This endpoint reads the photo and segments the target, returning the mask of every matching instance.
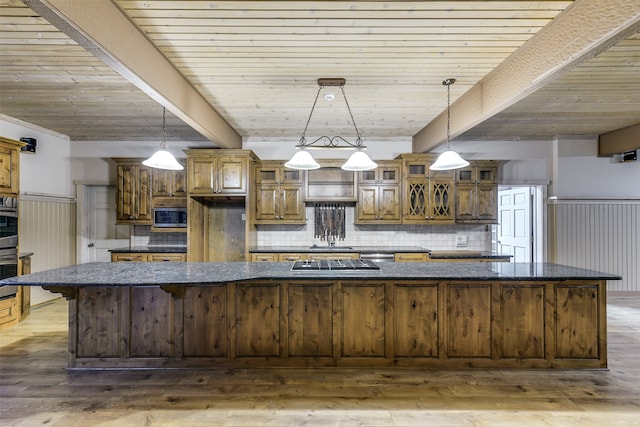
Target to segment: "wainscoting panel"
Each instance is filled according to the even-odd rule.
[[[19,252],[30,252],[34,253],[32,260],[32,272],[36,272],[75,264],[76,226],[76,209],[75,200],[70,198],[33,195],[21,195],[19,203]],[[31,300],[33,305],[56,298],[60,296],[38,288],[32,288]]]
[[[558,201],[556,222],[557,242],[557,263],[622,275],[623,281],[609,281],[608,291],[640,292],[640,201],[581,201],[564,200]]]

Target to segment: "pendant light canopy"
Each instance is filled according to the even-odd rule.
[[[157,151],[149,158],[141,163],[146,166],[159,169],[174,170],[182,170],[183,167],[170,152],[166,150],[166,111],[163,106],[163,135],[161,145],[161,149]]]
[[[316,149],[344,149],[357,150],[347,161],[342,167],[342,169],[352,171],[359,171],[375,169],[377,166],[363,150],[366,150],[366,146],[364,146],[358,129],[345,94],[344,87],[346,80],[342,78],[323,78],[318,80],[318,84],[319,88],[305,127],[301,137],[296,147],[299,151],[295,153],[291,159],[284,166],[293,169],[307,170],[316,169],[320,167],[307,150]],[[320,93],[325,86],[329,86],[340,87],[343,97],[357,136],[355,142],[350,142],[341,136],[322,136],[310,142],[306,141],[306,133],[317,103]],[[334,99],[333,94],[327,94],[326,99],[330,100]]]
[[[432,165],[430,165],[429,169],[434,170],[449,170],[462,168],[468,166],[469,162],[465,160],[456,152],[451,148],[450,141],[450,86],[455,83],[456,79],[451,78],[443,80],[442,84],[447,86],[447,150],[440,155]]]

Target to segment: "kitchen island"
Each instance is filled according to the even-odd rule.
[[[0,283],[42,287],[63,294],[69,301],[69,368],[99,368],[284,367],[347,366],[351,367],[500,368],[606,368],[606,280],[619,280],[620,276],[553,264],[499,263],[384,263],[379,270],[291,271],[292,262],[254,263],[142,263],[91,263],[57,269],[4,280]]]

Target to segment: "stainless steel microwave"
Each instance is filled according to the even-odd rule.
[[[187,209],[183,207],[162,207],[160,208],[155,208],[153,214],[153,226],[157,228],[187,228]]]

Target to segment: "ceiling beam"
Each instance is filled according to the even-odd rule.
[[[553,20],[460,97],[451,106],[451,139],[495,115],[583,63],[627,38],[640,30],[640,2],[633,0],[577,0]],[[427,152],[446,142],[447,116],[446,109],[413,137],[413,152]],[[453,69],[451,74],[442,78],[456,78]],[[443,88],[443,99],[447,92]],[[459,78],[458,84],[465,83]]]
[[[640,150],[640,124],[636,124],[625,128],[599,135],[598,148],[598,156],[609,156],[635,150]]]
[[[224,148],[241,148],[242,140],[240,136],[166,58],[145,34],[110,0],[79,1],[75,0],[23,0],[29,7],[87,50],[100,59],[142,91],[158,102],[190,126],[217,145]]]

